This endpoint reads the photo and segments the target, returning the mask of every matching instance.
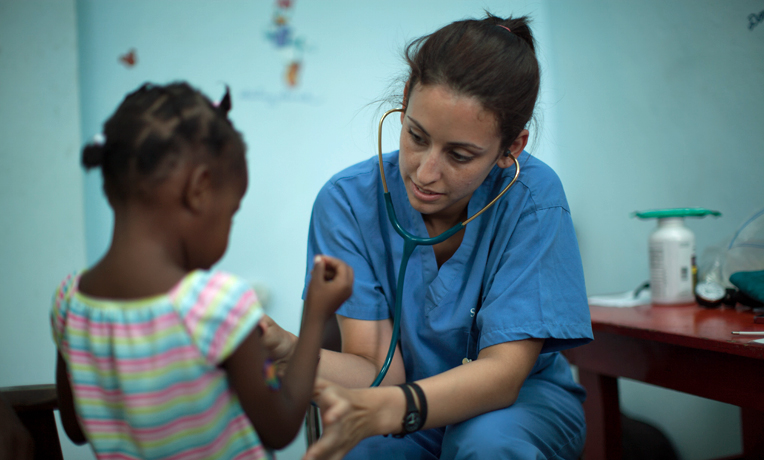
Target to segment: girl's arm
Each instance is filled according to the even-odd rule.
[[[68,378],[67,364],[60,353],[57,353],[56,382],[59,411],[63,426],[66,433],[72,442],[78,445],[85,444],[87,440],[81,428],[77,419],[73,399],[72,392]]]
[[[294,439],[303,422],[306,410],[312,396],[324,325],[327,319],[352,293],[353,273],[349,266],[333,258],[322,256],[314,266],[312,279],[305,302],[299,340],[295,343],[288,366],[279,390],[269,389],[264,373],[266,350],[260,327],[256,327],[223,364],[231,386],[237,395],[244,411],[254,426],[263,444],[274,449],[282,448]]]
[[[477,415],[509,406],[515,402],[520,389],[538,357],[544,341],[540,339],[530,339],[499,344],[481,350],[477,360],[457,367],[438,375],[419,381],[428,403],[428,416],[423,429],[445,426],[471,418]],[[356,390],[348,390],[330,385],[322,385],[318,401],[322,408],[323,436],[308,451],[305,458],[316,459],[339,459],[361,440],[369,436],[401,432],[406,403],[403,391],[397,387],[385,387]]]
[[[301,392],[298,384],[296,389],[293,379],[285,378],[281,382],[281,388],[276,390],[269,387],[264,374],[266,358],[259,327],[256,327],[222,365],[226,371],[231,388],[237,395],[239,402],[258,434],[263,444],[268,448],[279,449],[289,444],[298,432],[310,399],[310,390],[303,388]],[[307,362],[302,365],[315,368],[316,362]],[[312,384],[313,380],[312,376],[306,376],[305,382]],[[317,352],[314,361],[318,358]]]

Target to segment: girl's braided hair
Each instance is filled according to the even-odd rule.
[[[220,158],[228,145],[233,144],[240,153],[237,166],[242,166],[244,146],[241,136],[234,128],[227,116],[231,106],[229,90],[219,105],[213,104],[208,98],[185,82],[176,82],[166,85],[156,85],[147,83],[128,95],[104,125],[102,138],[85,146],[82,153],[82,165],[87,169],[100,167],[104,178],[104,189],[110,200],[125,200],[137,192],[147,179],[157,182],[161,180],[168,169],[159,166],[179,157],[186,147],[200,147],[214,158]]]

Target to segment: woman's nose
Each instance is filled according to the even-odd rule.
[[[430,148],[422,156],[417,172],[418,179],[421,185],[427,185],[436,182],[440,176],[440,156],[435,148]]]

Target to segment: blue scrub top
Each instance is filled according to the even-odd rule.
[[[559,358],[555,352],[587,343],[593,338],[580,256],[569,209],[560,180],[550,167],[524,151],[518,159],[522,167],[518,180],[498,202],[466,226],[462,243],[453,256],[438,269],[432,246],[417,246],[409,260],[403,293],[400,345],[408,382],[428,377],[459,366],[465,357],[475,360],[480,349],[504,342],[534,338],[546,339],[532,376],[546,368],[561,368],[550,364]],[[353,268],[355,276],[352,296],[339,308],[338,314],[360,320],[384,320],[392,317],[396,292],[396,281],[403,249],[403,241],[390,224],[386,212],[377,156],[348,168],[332,177],[320,191],[314,204],[309,231],[307,262],[310,268],[315,254],[325,254],[342,259]],[[395,211],[402,226],[414,235],[428,237],[422,215],[411,207],[400,175],[397,151],[384,155],[384,168]],[[484,182],[474,193],[468,205],[470,217],[496,196],[514,177],[514,169],[495,166]],[[569,375],[559,378],[569,382]]]

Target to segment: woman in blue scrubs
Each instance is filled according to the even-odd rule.
[[[401,225],[414,235],[436,236],[472,215],[494,198],[515,176],[514,156],[521,166],[518,180],[504,197],[453,237],[435,246],[419,246],[412,254],[406,274],[400,338],[390,369],[380,387],[368,389],[383,364],[392,335],[392,315],[403,242],[387,219],[376,156],[336,174],[321,190],[315,202],[309,231],[308,260],[323,253],[346,261],[355,272],[354,295],[338,310],[343,352],[321,351],[319,375],[339,385],[319,384],[325,433],[306,455],[315,458],[345,458],[424,459],[508,458],[515,459],[577,459],[582,451],[585,434],[582,388],[573,381],[568,363],[558,351],[587,343],[592,335],[580,257],[567,202],[559,179],[549,167],[525,151],[540,81],[532,34],[525,18],[490,17],[456,22],[413,42],[405,51],[410,70],[404,90],[400,149],[384,156],[385,175]],[[293,338],[271,323],[267,335],[274,345],[274,357],[287,358]],[[422,393],[407,399],[404,382],[416,382]],[[406,423],[405,415],[426,415],[427,419]],[[404,433],[403,437],[381,436]]]

